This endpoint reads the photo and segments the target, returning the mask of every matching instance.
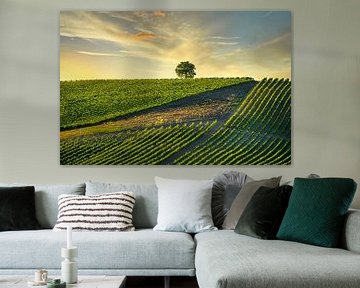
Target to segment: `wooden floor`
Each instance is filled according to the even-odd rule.
[[[126,288],[133,288],[137,287],[146,288],[163,288],[164,286],[164,277],[134,277],[128,276],[126,282]],[[173,288],[198,288],[197,282],[195,277],[171,277],[170,280],[170,287]]]

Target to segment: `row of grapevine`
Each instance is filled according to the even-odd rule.
[[[288,79],[284,80],[272,79],[263,79],[246,97],[237,110],[227,122],[224,126],[247,130],[278,135],[289,136],[291,121],[291,83]]]
[[[254,133],[248,136],[246,132],[239,131],[238,133],[232,133],[222,140],[213,138],[204,145],[199,146],[189,153],[187,153],[180,157],[175,162],[175,164],[185,165],[285,165],[291,163],[291,153],[290,155],[291,144],[290,140],[271,136],[265,137],[259,133]],[[220,132],[227,131],[223,127]]]
[[[234,114],[228,120],[223,127],[219,129],[204,143],[200,145],[193,150],[183,155],[176,160],[174,164],[186,165],[286,165],[291,163],[291,81],[282,79],[262,79],[243,100]]]
[[[60,146],[60,160],[62,165],[114,165],[118,164],[125,165],[132,165],[139,164],[152,165],[159,164],[164,160],[191,143],[200,137],[210,129],[217,121],[203,123],[203,122],[170,126],[164,126],[157,128],[151,128],[134,131],[124,131],[117,133],[92,136],[76,137],[62,140]]]

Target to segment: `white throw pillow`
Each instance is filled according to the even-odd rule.
[[[86,196],[68,195],[66,194],[60,195],[58,200],[59,210],[58,219],[54,229],[56,231],[66,230],[68,225],[72,226],[73,231],[133,231],[134,227],[132,221],[132,213],[135,202],[135,198],[133,192],[116,192],[114,193],[107,193],[99,195]]]
[[[154,230],[183,232],[194,233],[217,230],[213,222],[211,212],[211,204],[213,180],[205,180],[201,181],[191,180],[184,180],[166,179],[158,177],[155,177],[155,182],[158,189],[158,211],[157,224],[154,228]]]

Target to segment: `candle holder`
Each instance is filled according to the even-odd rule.
[[[75,258],[78,254],[78,250],[77,247],[73,247],[69,248],[61,248],[61,255],[64,259],[61,264],[61,279],[67,283],[70,284],[77,283],[78,279],[77,280],[78,276],[77,261],[76,263]]]

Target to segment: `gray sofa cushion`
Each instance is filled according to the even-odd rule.
[[[158,204],[158,197],[157,188],[155,184],[129,184],[113,183],[91,182],[86,182],[86,195],[94,195],[113,192],[128,191],[133,192],[136,198],[135,204],[133,212],[133,223],[136,229],[147,228],[153,228],[157,224]]]
[[[49,185],[28,184],[12,183],[0,183],[0,186],[6,187],[17,186],[35,186],[35,202],[36,216],[42,229],[46,229],[53,228],[56,224],[58,212],[58,198],[61,194],[84,195],[85,193],[85,183],[77,184],[71,184]]]
[[[72,232],[73,244],[78,247],[78,255],[77,259],[79,270],[103,269],[137,269],[139,270],[144,269],[148,270],[155,269],[194,269],[194,261],[195,245],[191,236],[185,233],[175,232],[160,232],[148,229],[131,232]],[[61,247],[66,247],[66,232],[57,232],[50,230],[36,230],[31,231],[2,232],[0,239],[0,269],[30,269],[35,270],[40,268],[55,269],[60,269],[62,259],[60,255]]]
[[[360,254],[341,249],[319,247],[300,243],[276,240],[263,240],[237,234],[228,230],[222,230],[198,234],[194,238],[197,245],[195,264],[197,278],[200,288],[251,288],[273,287],[278,288],[339,288],[337,287],[348,288],[358,287],[360,280]]]

